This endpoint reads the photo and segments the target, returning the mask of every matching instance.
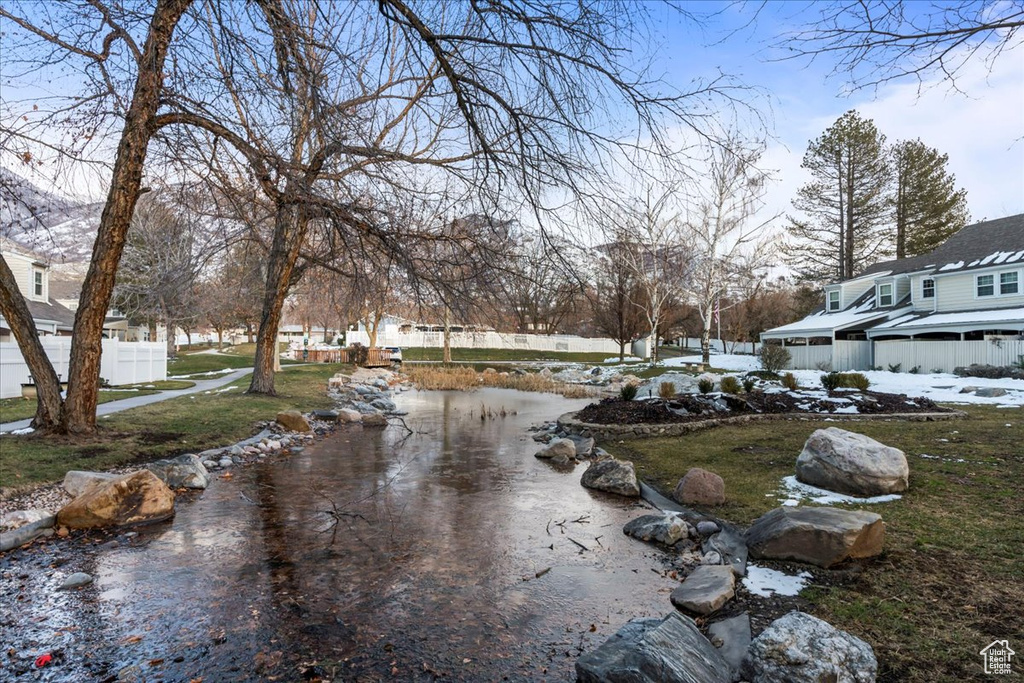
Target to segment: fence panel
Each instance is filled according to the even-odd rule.
[[[899,364],[904,372],[917,367],[923,372],[939,371],[951,372],[957,367],[975,364],[987,364],[1001,366],[1016,364],[1024,353],[1024,341],[1017,340],[977,341],[927,341],[893,340],[875,342],[875,364],[885,369]]]
[[[788,346],[784,348],[791,354],[791,358],[790,363],[786,366],[790,369],[809,369],[813,370],[826,366],[831,366],[833,359],[833,347],[830,345],[820,345],[816,346]]]
[[[872,366],[872,342],[866,340],[862,341],[834,340],[832,348],[832,369],[837,371],[864,370],[870,370]]]

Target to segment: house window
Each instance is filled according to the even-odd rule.
[[[934,279],[924,279],[922,282],[922,298],[935,298],[935,283]]]
[[[36,297],[43,297],[43,271],[36,269],[38,270],[33,270],[33,290]]]
[[[992,296],[995,294],[994,275],[981,275],[976,277],[976,288],[977,296],[980,297]]]
[[[840,291],[829,291],[827,295],[827,308],[828,312],[837,311],[840,309]]]
[[[1018,277],[1018,273],[1014,271],[1015,272],[1008,272],[1000,273],[1000,295],[1010,295],[1019,293]]]
[[[889,284],[882,284],[878,285],[878,306],[883,307],[891,306],[893,303],[893,286],[890,282]]]

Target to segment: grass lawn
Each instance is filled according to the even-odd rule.
[[[0,488],[60,480],[69,469],[99,470],[132,462],[144,462],[163,457],[225,445],[252,435],[255,422],[274,418],[278,411],[293,408],[306,411],[334,406],[326,394],[326,380],[340,370],[351,366],[320,364],[290,368],[276,376],[277,397],[247,395],[243,393],[250,380],[247,376],[230,385],[238,388],[234,391],[193,394],[101,417],[97,434],[86,437],[44,437],[32,435],[21,437],[1,437]]]
[[[196,383],[186,380],[166,380],[157,382],[106,388],[99,391],[97,402],[102,403],[128,398],[149,395],[168,390],[179,390],[192,387]],[[37,404],[35,399],[27,400],[23,398],[0,399],[0,423],[10,422],[34,417]]]
[[[177,358],[169,359],[167,370],[169,376],[177,377],[218,371],[228,369],[235,369],[253,367],[256,344],[242,344],[225,348],[220,353],[209,353],[210,349],[202,349],[198,351],[191,351],[179,352]],[[282,358],[281,365],[295,364],[297,361]],[[281,344],[281,351],[285,349],[287,345]]]
[[[588,352],[584,353],[541,351],[518,349],[486,349],[452,348],[452,362],[481,362],[485,361],[504,362],[527,361],[556,361],[570,363],[578,362],[583,363],[599,364],[615,356],[617,364],[617,354]],[[441,361],[443,357],[443,349],[439,348],[402,348],[403,360],[420,361]]]
[[[815,615],[866,640],[874,647],[880,663],[879,681],[959,681],[980,679],[983,667],[978,652],[996,638],[1024,643],[1024,461],[1024,412],[981,406],[967,408],[970,419],[946,422],[865,422],[840,425],[906,451],[911,468],[910,489],[899,502],[861,507],[881,514],[887,526],[884,554],[868,563],[860,578],[849,584],[812,587],[802,593]],[[782,477],[793,474],[796,457],[813,429],[837,425],[811,421],[783,421],[716,428],[679,438],[632,441],[609,445],[610,452],[635,462],[640,476],[667,494],[690,467],[703,467],[723,476],[729,502],[712,513],[745,526],[779,503],[775,493]]]

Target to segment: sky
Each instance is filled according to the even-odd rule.
[[[771,4],[751,23],[753,3],[703,2],[683,4],[688,10],[716,12],[700,31],[670,10],[663,11],[655,31],[663,46],[654,65],[669,83],[684,84],[695,74],[719,68],[764,91],[771,111],[772,136],[764,158],[765,166],[776,171],[777,182],[768,194],[768,212],[792,212],[790,203],[798,188],[811,179],[799,166],[809,143],[851,108],[873,121],[889,142],[917,138],[949,156],[948,169],[955,175],[957,186],[966,188],[972,222],[1024,213],[1024,44],[995,61],[992,70],[981,58],[970,61],[957,80],[958,92],[936,77],[919,86],[916,80],[902,80],[873,89],[851,91],[845,78],[828,76],[835,63],[828,59],[809,64],[806,60],[776,60],[780,53],[770,47],[816,14],[819,9],[797,2]],[[908,3],[910,8],[925,8],[932,3]]]

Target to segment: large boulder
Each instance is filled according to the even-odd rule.
[[[857,496],[875,496],[905,491],[908,486],[909,468],[905,454],[900,450],[883,444],[869,437],[837,428],[832,427],[815,431],[806,442],[796,462],[796,478],[805,483],[832,491]]]
[[[153,473],[170,488],[181,488],[204,489],[209,485],[209,474],[199,457],[193,454],[185,454],[174,458],[155,461],[147,465],[147,469]]]
[[[590,457],[594,452],[596,445],[594,438],[590,437],[584,437],[576,435],[569,435],[568,439],[574,443],[575,447],[575,455],[578,457]]]
[[[751,557],[799,561],[827,568],[849,559],[873,557],[882,551],[885,526],[880,516],[874,513],[819,507],[781,507],[768,512],[753,523],[746,533],[746,541]]]
[[[358,411],[346,408],[343,408],[337,411],[337,421],[341,423],[359,423],[362,419],[362,414]]]
[[[678,502],[689,505],[719,505],[725,503],[725,488],[723,479],[715,473],[699,468],[691,468],[678,483],[673,495]]]
[[[37,508],[11,511],[0,515],[0,528],[9,529],[15,529],[28,524],[32,524],[43,520],[50,519],[53,526],[52,521],[54,517],[53,513],[48,510]]]
[[[278,413],[276,417],[277,423],[287,430],[294,432],[307,432],[311,431],[310,425],[304,416],[297,410],[286,410]]]
[[[573,441],[569,439],[555,439],[550,441],[547,447],[537,452],[534,457],[545,459],[552,459],[557,458],[566,460],[575,458],[576,454],[576,447]]]
[[[386,416],[382,413],[374,411],[376,412],[361,415],[361,421],[364,426],[371,427],[388,427],[388,421]]]
[[[71,528],[88,528],[142,524],[161,521],[174,515],[174,493],[154,474],[148,470],[141,470],[97,486],[85,492],[59,511],[57,519],[59,525]]]
[[[582,655],[576,662],[576,671],[579,683],[730,683],[729,666],[719,653],[701,633],[692,620],[678,613],[673,613],[662,619],[654,618],[635,619],[627,623],[614,635],[595,650]]]
[[[80,471],[72,470],[67,472],[62,485],[65,491],[73,497],[77,497],[100,484],[105,484],[118,479],[121,475],[100,472]]]
[[[662,514],[658,515],[644,515],[628,522],[623,528],[623,532],[627,535],[642,541],[661,543],[667,545],[673,545],[681,540],[687,539],[689,535],[689,526],[683,517],[673,514]]]
[[[741,680],[740,671],[743,661],[751,642],[751,631],[750,618],[748,612],[744,612],[739,615],[716,622],[708,626],[708,639],[719,651],[730,667],[733,682]]]
[[[17,528],[0,532],[0,552],[4,552],[26,544],[43,535],[53,534],[52,529],[56,520],[55,516],[51,515],[23,525]]]
[[[819,683],[826,681],[841,683],[874,683],[877,672],[877,661],[870,645],[862,640],[835,628],[826,622],[804,613],[793,611],[776,620],[752,642],[742,663],[741,672],[743,679],[755,683]]]
[[[581,480],[581,484],[586,487],[630,497],[640,497],[640,488],[637,479],[633,462],[610,459],[593,462],[583,474]]]
[[[686,578],[681,585],[672,592],[669,599],[677,608],[701,615],[712,614],[734,596],[735,584],[735,575],[729,566],[721,565],[701,565],[694,569]]]

